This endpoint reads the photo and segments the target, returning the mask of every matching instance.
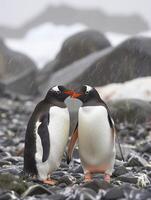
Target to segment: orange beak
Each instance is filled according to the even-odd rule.
[[[79,93],[77,93],[71,90],[67,90],[65,91],[64,92],[64,93],[69,95],[73,98],[76,98],[82,95]]]
[[[74,92],[72,96],[72,98],[77,98],[82,95],[80,93],[76,93]]]
[[[67,90],[65,91],[64,92],[64,93],[70,95],[72,98],[72,96],[74,93],[75,92],[71,90]]]

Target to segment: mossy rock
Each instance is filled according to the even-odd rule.
[[[7,190],[12,190],[19,194],[20,195],[28,188],[27,183],[25,183],[23,179],[8,173],[6,174],[0,174],[0,189]]]

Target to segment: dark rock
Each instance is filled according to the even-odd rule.
[[[128,161],[127,166],[132,167],[138,166],[139,167],[144,167],[148,165],[148,162],[143,158],[137,155],[132,155],[132,157],[130,157]]]
[[[13,191],[7,191],[9,192],[4,192],[0,194],[0,200],[19,200],[19,198],[17,194]]]
[[[105,36],[99,32],[94,30],[87,30],[78,33],[70,37],[64,42],[60,51],[54,60],[47,64],[38,75],[37,80],[39,82],[40,88],[41,90],[41,83],[43,86],[44,82],[48,84],[47,82],[50,77],[53,73],[66,67],[70,65],[74,62],[87,56],[97,51],[99,51],[108,47],[110,47],[110,43],[109,42]],[[72,80],[71,78],[74,74],[74,68],[72,71],[72,76],[69,78]],[[76,72],[80,71],[78,70],[80,69],[76,68]],[[94,60],[96,56],[94,54],[94,58],[92,58]],[[88,60],[86,64],[89,64]],[[91,60],[90,56],[89,61]],[[64,78],[65,76],[61,77]],[[63,80],[62,78],[61,81]]]
[[[124,193],[122,188],[118,187],[114,187],[114,188],[109,189],[105,195],[103,199],[106,200],[115,200],[124,198]]]
[[[127,183],[137,184],[138,180],[138,177],[136,176],[131,172],[130,172],[128,173],[127,173],[123,175],[117,177],[117,179],[123,182],[129,182]]]
[[[47,64],[44,70],[48,71],[51,73],[60,69],[72,63],[77,60],[86,56],[87,55],[99,50],[105,49],[105,48],[110,46],[110,42],[108,40],[103,34],[98,31],[94,30],[86,30],[75,34],[71,36],[65,40],[60,51],[53,62]]]
[[[151,152],[151,145],[150,141],[146,141],[142,143],[137,145],[138,147],[138,151],[141,152],[145,152],[150,154]]]
[[[6,167],[8,168],[4,167],[6,168],[1,168],[0,171],[1,174],[9,173],[15,175],[19,175],[20,174],[22,170],[16,166],[10,165],[12,166]]]
[[[124,100],[120,100],[109,102],[109,106],[111,110],[113,118],[114,118],[117,123],[121,122],[125,122],[133,123],[133,125],[135,125],[139,123],[144,123],[142,122],[150,121],[151,117],[151,104],[145,101],[136,99],[122,99]],[[130,132],[131,131],[126,131],[126,133]]]
[[[114,176],[118,176],[128,173],[128,171],[125,166],[120,166],[114,170],[113,175]]]
[[[36,66],[31,59],[24,55],[20,53],[11,50],[7,48],[4,44],[2,40],[0,40],[0,91],[3,92],[8,91],[21,94],[26,95],[36,94],[37,92],[36,77],[37,70]]]
[[[17,164],[19,162],[23,162],[23,158],[21,157],[8,157],[3,159],[4,161],[8,161],[12,163],[13,164]]]
[[[84,71],[82,71],[80,75],[79,75],[71,81],[67,80],[68,81],[68,85],[73,86],[78,84],[79,86],[82,85],[86,85],[84,84],[95,86],[101,86],[105,85],[109,83],[116,83],[123,82],[140,77],[148,76],[151,75],[151,40],[150,38],[140,37],[135,37],[137,38],[132,38],[127,40],[118,46],[110,52],[107,52],[106,55],[102,56],[93,63],[86,68],[86,66]],[[83,68],[83,65],[80,65],[79,68]]]
[[[97,194],[100,189],[101,189],[105,190],[111,188],[112,186],[112,185],[104,181],[100,181],[94,180],[93,181],[86,183],[85,182],[82,186],[86,188],[89,188],[93,190],[94,190]]]
[[[67,185],[71,185],[76,182],[76,179],[72,176],[66,175],[62,177],[59,177],[58,181],[57,179],[58,183],[58,184],[65,183]]]
[[[41,88],[41,92],[43,92],[47,91],[49,87],[60,84],[67,85],[72,87],[79,86],[80,81],[76,83],[71,85],[72,84],[67,84],[74,80],[83,73],[84,73],[85,70],[93,65],[97,60],[105,55],[106,55],[106,53],[111,51],[112,49],[112,47],[109,47],[104,50],[99,51],[92,53],[81,59],[76,61],[73,63],[69,65],[63,69],[58,71],[59,72],[54,73],[52,77],[45,83],[45,82],[40,84]],[[101,81],[99,80],[95,80],[99,83]],[[45,79],[45,76],[44,77]]]
[[[133,187],[130,186],[132,185],[125,185],[127,186],[123,187],[123,190],[125,199],[130,199],[145,200],[150,199],[151,193],[151,192],[143,189],[137,189]]]
[[[27,188],[27,184],[20,178],[11,174],[7,174],[9,173],[5,174],[0,174],[0,188],[3,189],[8,190],[12,190],[19,194],[22,194]]]
[[[34,185],[30,186],[22,195],[22,198],[24,198],[28,196],[31,196],[41,194],[45,194],[45,193],[50,195],[54,194],[52,191],[41,185],[40,185],[36,184],[38,185]]]
[[[73,168],[69,169],[69,172],[76,173],[83,173],[84,172],[82,166],[80,165],[76,165],[78,166],[72,167]]]

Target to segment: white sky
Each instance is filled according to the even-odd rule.
[[[84,9],[100,8],[104,10],[110,14],[110,13],[115,14],[122,14],[126,15],[130,14],[135,13],[142,15],[149,22],[151,28],[151,0],[0,0],[0,25],[17,26],[19,26],[29,20],[33,17],[37,15],[49,4],[59,6],[57,5],[64,4],[69,5],[73,7],[76,7]]]

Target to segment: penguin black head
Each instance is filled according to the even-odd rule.
[[[76,92],[71,96],[74,98],[76,98],[80,100],[84,103],[91,101],[100,101],[101,98],[100,97],[96,89],[95,88],[88,85],[85,85],[81,87],[78,92]]]
[[[51,102],[52,100],[52,99],[57,101],[64,102],[67,97],[71,95],[72,92],[63,86],[61,85],[57,86],[55,86],[49,89],[49,90],[46,95],[45,99],[47,102]]]

